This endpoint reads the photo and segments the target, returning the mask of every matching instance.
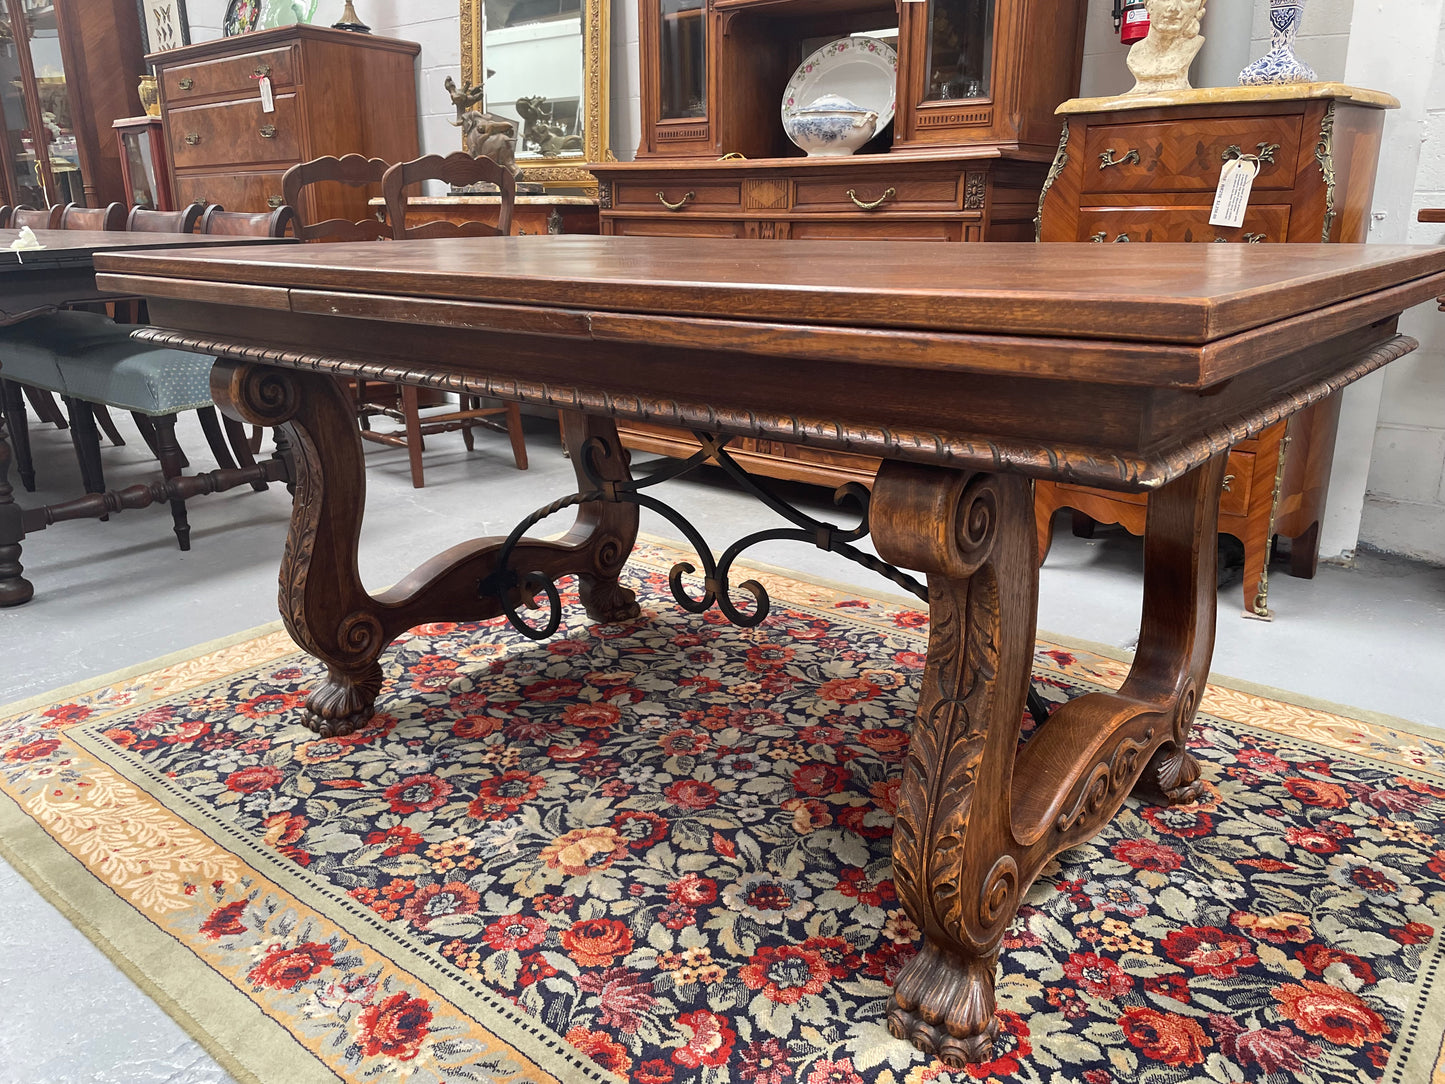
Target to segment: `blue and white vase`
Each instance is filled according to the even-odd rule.
[[[1293,48],[1304,6],[1304,0],[1270,0],[1270,21],[1272,29],[1272,39],[1270,51],[1244,68],[1239,79],[1240,85],[1259,85],[1313,82],[1317,78],[1314,70],[1294,55]]]

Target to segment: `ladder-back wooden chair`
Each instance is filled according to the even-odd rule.
[[[515,174],[487,158],[476,158],[459,151],[446,156],[430,155],[390,167],[384,176],[382,186],[393,240],[454,237],[507,236],[510,232],[515,193]],[[404,434],[366,434],[367,438],[408,448],[413,485],[422,489],[424,482],[421,454],[426,436],[461,429],[467,449],[473,448],[470,426],[478,424],[508,434],[517,469],[526,470],[528,463],[519,405],[511,401],[499,407],[482,407],[480,397],[462,395],[460,409],[438,414],[419,415],[417,387],[403,385],[401,394]],[[497,227],[479,222],[459,223],[436,221],[408,226],[406,190],[427,180],[440,180],[456,186],[487,182],[497,185],[501,195]],[[493,420],[498,414],[505,417],[504,424]]]

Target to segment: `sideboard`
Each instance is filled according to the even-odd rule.
[[[1235,87],[1067,101],[1058,109],[1062,123],[1058,152],[1039,199],[1039,239],[1046,242],[1356,243],[1365,241],[1385,110],[1399,105],[1390,95],[1331,82],[1257,87]],[[1245,545],[1244,601],[1247,612],[1268,617],[1268,563],[1273,536],[1291,539],[1290,572],[1296,576],[1313,577],[1339,413],[1339,396],[1333,396],[1234,446],[1229,454],[1218,527]],[[1090,520],[1119,524],[1134,535],[1144,532],[1147,497],[1042,480],[1036,486],[1036,512],[1041,558],[1049,548],[1055,511],[1070,507],[1086,517],[1075,529],[1087,532]],[[1242,226],[1235,228],[1210,225],[1211,207],[1224,163],[1247,154],[1259,162]]]
[[[150,55],[156,70],[168,151],[171,187],[177,206],[206,201],[233,211],[263,211],[283,203],[281,178],[290,166],[319,156],[358,153],[395,163],[418,156],[415,60],[420,48],[416,43],[298,23],[275,30],[253,32]],[[307,222],[333,218],[359,220],[367,215],[366,199],[381,192],[338,185],[309,186],[302,211]],[[269,79],[273,109],[266,110],[261,83]]]
[[[1079,88],[1087,4],[1079,0],[998,0],[983,4],[929,0],[900,4],[888,0],[639,0],[641,138],[635,162],[596,162],[603,235],[753,239],[976,242],[1032,240],[1037,197],[1055,148],[1054,107]],[[790,77],[831,38],[833,43],[873,39],[896,59],[894,119],[857,153],[844,157],[806,156],[788,140],[779,113]],[[873,458],[766,439],[740,438],[728,450],[755,473],[819,484],[871,483],[879,463]],[[699,448],[689,433],[672,427],[629,421],[618,428],[630,448],[685,457]]]

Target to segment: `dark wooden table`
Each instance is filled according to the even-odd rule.
[[[370,718],[382,677],[377,658],[393,637],[419,622],[492,618],[573,573],[590,616],[612,622],[639,612],[617,576],[634,542],[638,515],[613,419],[633,419],[853,451],[882,458],[867,519],[878,554],[894,566],[926,573],[931,622],[928,657],[893,835],[894,884],[926,942],[893,986],[889,1029],[953,1065],[988,1057],[996,1030],[993,984],[1000,941],[1030,884],[1051,856],[1094,835],[1133,789],[1165,803],[1194,801],[1203,788],[1185,743],[1208,672],[1215,630],[1215,527],[1227,448],[1414,348],[1395,328],[1400,311],[1445,291],[1445,249],[1380,246],[1051,245],[798,243],[564,236],[321,246],[244,253],[174,251],[97,256],[103,288],[147,295],[160,341],[215,354],[214,397],[245,422],[285,426],[298,450],[295,514],[281,570],[281,610],[293,637],[330,669],[305,709],[306,723],[323,734],[347,733]],[[336,375],[406,382],[560,407],[579,480],[577,526],[559,542],[478,538],[429,559],[391,590],[371,597],[356,572],[365,483],[360,438]],[[1150,492],[1142,630],[1133,669],[1119,692],[1087,694],[1062,706],[1018,749],[1034,640],[1037,584],[1032,477]],[[724,559],[691,609],[715,602],[733,617]],[[816,529],[798,536],[838,549],[843,532]]]
[[[107,301],[121,295],[97,288],[93,262],[97,253],[106,251],[168,249],[265,244],[276,246],[275,240],[235,236],[107,231],[33,231],[42,248],[14,252],[8,247],[20,234],[17,230],[0,230],[0,328],[74,304]],[[47,507],[23,508],[15,503],[8,473],[12,453],[6,438],[4,416],[0,413],[0,607],[23,604],[33,596],[33,585],[21,575],[21,540],[60,520],[97,517],[126,508],[138,508],[176,497],[187,497],[236,484],[234,479],[202,476],[169,480],[149,486],[136,486],[120,493],[97,494]],[[0,378],[4,375],[4,355],[0,351]]]

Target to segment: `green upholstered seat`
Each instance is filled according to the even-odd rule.
[[[76,398],[155,416],[210,406],[209,379],[212,357],[152,345],[130,338],[130,329],[96,313],[62,311],[0,330],[0,373],[16,380]]]

